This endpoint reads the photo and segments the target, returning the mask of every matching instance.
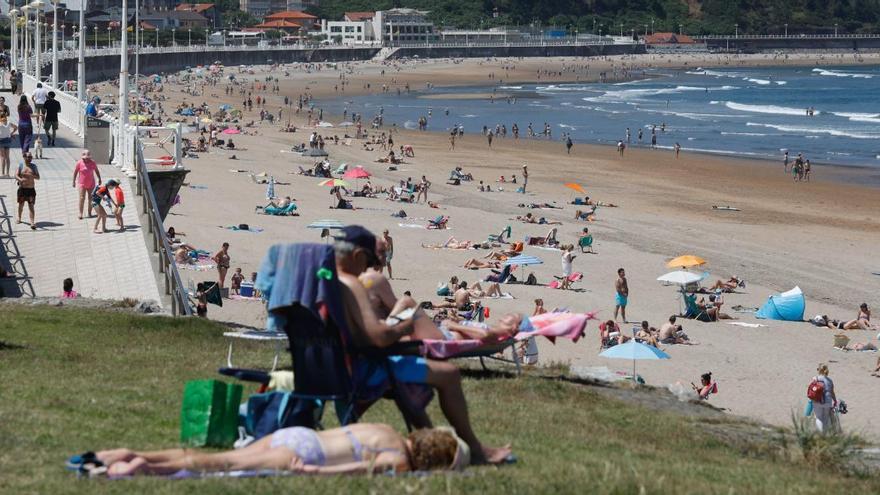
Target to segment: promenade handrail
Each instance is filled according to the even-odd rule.
[[[880,38],[880,34],[791,34],[787,35],[781,34],[767,34],[761,35],[741,34],[719,35],[696,35],[691,37],[694,39],[704,40],[727,39],[731,40],[742,39],[788,39],[792,40],[815,39],[873,39]]]
[[[187,291],[182,282],[171,246],[167,238],[165,225],[161,217],[143,154],[143,146],[134,130],[128,128],[127,132],[132,138],[128,143],[134,146],[135,170],[137,174],[137,185],[136,194],[143,198],[143,209],[147,216],[149,237],[152,241],[152,250],[158,254],[158,272],[163,275],[165,294],[171,297],[171,315],[176,316],[192,316],[192,310]]]

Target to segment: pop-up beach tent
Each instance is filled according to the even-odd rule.
[[[803,293],[798,286],[786,292],[770,296],[768,300],[755,314],[756,318],[792,321],[802,321],[805,310],[805,301]]]

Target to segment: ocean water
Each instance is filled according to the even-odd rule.
[[[569,133],[575,142],[613,144],[626,137],[625,128],[631,129],[631,146],[638,146],[638,129],[643,131],[642,145],[650,145],[652,127],[656,126],[659,147],[671,149],[677,141],[684,150],[759,158],[780,159],[787,149],[793,158],[799,151],[816,163],[880,167],[880,67],[848,67],[662,70],[648,71],[646,79],[614,84],[526,84],[425,89],[399,95],[394,93],[321,101],[317,105],[334,115],[345,111],[361,113],[365,123],[381,112],[386,126],[395,125],[414,129],[420,116],[428,116],[428,131],[445,131],[462,124],[466,133],[480,132],[483,126],[507,125],[509,140],[512,123],[518,123],[522,139],[530,122],[537,133],[549,122],[553,139],[561,139],[562,133]],[[500,96],[492,102],[487,99],[432,99],[425,96],[464,93],[493,94],[514,96],[516,101]],[[812,117],[805,115],[808,107],[816,109]]]

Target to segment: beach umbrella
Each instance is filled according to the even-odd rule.
[[[351,186],[349,183],[343,180],[339,179],[331,178],[320,182],[318,185],[322,187],[343,187],[347,188]]]
[[[339,127],[349,127],[354,125],[354,123],[350,121],[345,121],[338,124],[336,125]]]
[[[362,167],[359,166],[346,171],[343,175],[344,178],[349,179],[355,179],[368,178],[372,175]]]
[[[542,260],[536,257],[528,255],[521,255],[513,258],[510,258],[504,262],[504,266],[513,265],[523,266],[543,264]]]
[[[687,268],[702,265],[706,263],[706,260],[698,256],[692,255],[682,255],[671,260],[667,263],[667,267],[672,268]]]
[[[691,272],[685,271],[673,271],[660,276],[657,280],[668,284],[683,285],[681,286],[701,281],[705,276]]]
[[[227,128],[222,131],[222,134],[233,135],[241,134],[240,133],[240,131],[234,128]]]
[[[620,344],[607,349],[600,353],[600,357],[612,359],[627,359],[633,361],[633,381],[636,382],[636,360],[651,360],[670,359],[669,355],[655,347],[637,342],[633,339],[623,344]]]
[[[329,122],[322,121],[318,123],[316,127],[327,128],[333,127],[333,124]]]
[[[219,107],[220,110],[225,111],[231,110],[233,108],[231,105],[227,104],[221,104]]]
[[[275,180],[273,176],[270,176],[267,187],[266,196],[268,200],[272,200],[275,196]]]
[[[586,192],[581,185],[571,182],[570,183],[563,184],[568,188],[586,195]]]

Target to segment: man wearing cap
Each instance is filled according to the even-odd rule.
[[[355,344],[387,347],[413,332],[413,319],[421,316],[417,313],[406,319],[391,318],[381,322],[370,304],[368,292],[357,277],[369,267],[378,263],[377,240],[373,234],[361,226],[347,226],[336,237],[335,249],[337,270],[348,321]],[[442,410],[448,421],[471,448],[475,462],[501,463],[511,454],[509,446],[494,448],[481,445],[471,427],[465,398],[462,390],[459,370],[451,363],[431,360],[415,356],[394,356],[389,358],[392,371],[396,380],[405,383],[417,383],[429,385],[437,390]],[[381,381],[385,376],[371,377],[369,381]],[[379,368],[376,373],[385,373],[385,368]]]

